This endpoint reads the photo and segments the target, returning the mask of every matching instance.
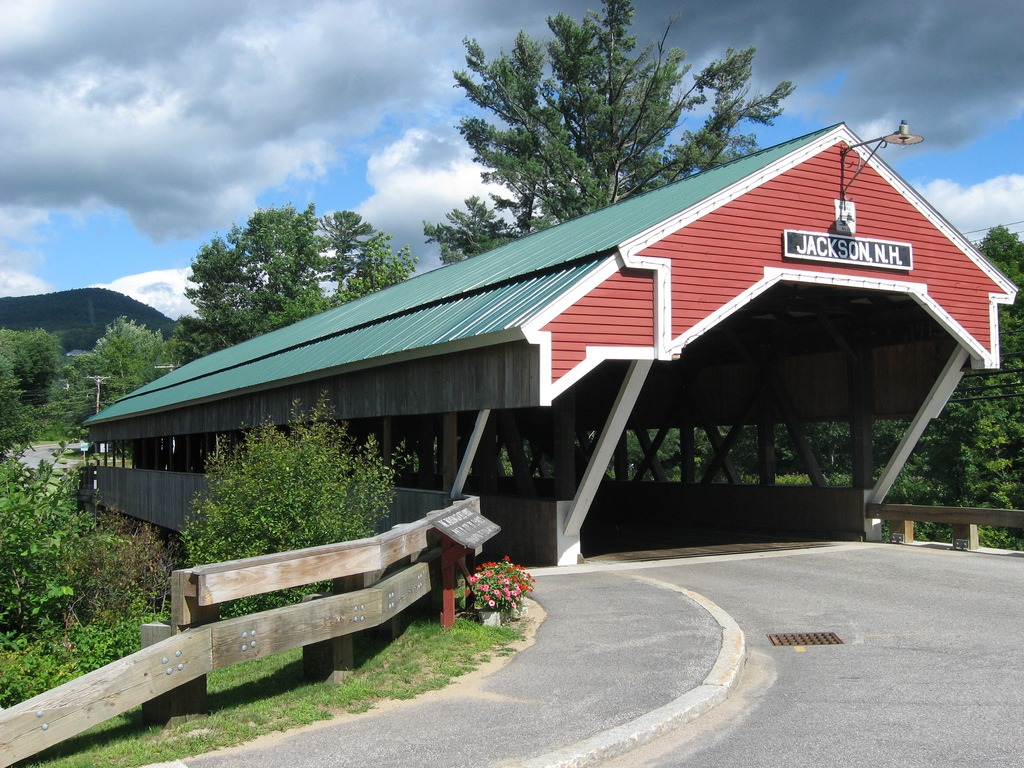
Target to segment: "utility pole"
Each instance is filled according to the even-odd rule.
[[[95,412],[98,413],[100,409],[100,388],[102,382],[108,380],[112,376],[87,376],[86,378],[93,380],[96,384],[96,393]]]

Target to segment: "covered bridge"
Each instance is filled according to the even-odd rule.
[[[415,516],[462,492],[480,496],[484,513],[503,527],[492,547],[531,564],[572,563],[595,549],[645,532],[666,539],[700,527],[850,539],[879,536],[878,521],[865,521],[865,503],[882,501],[928,421],[939,412],[966,368],[999,366],[997,304],[1012,302],[1017,289],[871,150],[842,123],[767,149],[541,232],[192,362],[124,397],[88,421],[90,439],[105,451],[96,479],[99,502],[166,527],[179,528],[215,441],[261,422],[287,423],[297,401],[307,407],[324,398],[357,436],[373,433],[388,451],[400,446],[412,458],[403,474],[397,514]],[[903,439],[878,456],[873,437],[879,420],[897,420]]]

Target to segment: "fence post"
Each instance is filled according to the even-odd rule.
[[[979,541],[978,526],[975,524],[960,524],[954,523],[952,526],[952,537],[954,546],[958,539],[966,540],[968,550],[976,550],[980,546]]]
[[[219,613],[219,605],[199,606],[196,599],[196,588],[191,582],[191,570],[175,570],[171,577],[172,599],[171,623],[154,623],[141,626],[141,640],[143,648],[191,628],[216,621]],[[143,718],[149,722],[172,725],[207,714],[207,676],[203,675],[142,704]]]
[[[890,530],[890,534],[902,534],[903,538],[903,542],[908,544],[914,542],[914,521],[908,520],[904,521],[889,521]]]
[[[455,588],[456,582],[455,571],[456,565],[472,551],[455,542],[447,536],[443,534],[442,539],[441,572],[442,578],[442,606],[441,621],[442,627],[449,629],[454,626],[455,618]]]
[[[354,670],[354,633],[302,646],[303,674],[305,680],[339,684]],[[332,580],[332,594],[339,594],[364,588],[364,573]]]

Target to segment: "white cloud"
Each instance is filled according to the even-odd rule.
[[[319,2],[290,6],[267,2],[140,5],[119,9],[107,0],[84,0],[66,15],[43,8],[34,13],[5,14],[14,26],[7,44],[0,43],[0,179],[0,204],[30,204],[69,210],[85,206],[111,206],[124,210],[138,229],[153,239],[192,237],[252,212],[259,194],[288,180],[322,177],[337,159],[337,149],[374,132],[389,115],[425,110],[452,98],[446,58],[437,56],[437,28],[431,34],[382,4],[367,1]]]
[[[108,284],[92,286],[111,290],[126,295],[154,308],[172,319],[179,319],[182,315],[194,312],[194,308],[183,294],[190,274],[190,268],[152,271],[120,278]]]
[[[439,264],[437,245],[426,246],[422,232],[424,220],[432,223],[444,220],[444,215],[451,210],[461,206],[466,198],[475,195],[486,198],[488,192],[499,188],[483,184],[480,177],[481,167],[472,161],[471,152],[454,130],[448,135],[436,135],[421,129],[410,129],[397,141],[388,145],[368,160],[367,179],[376,192],[359,206],[358,212],[379,229],[393,235],[392,246],[412,245],[413,255],[422,256],[417,269],[422,272]]]
[[[48,217],[44,210],[20,207],[0,207],[0,296],[20,296],[46,293],[52,290],[47,282],[33,274],[33,270],[44,259],[37,249],[39,229],[48,223]]]
[[[998,225],[1007,225],[1024,221],[1024,174],[1010,174],[996,177],[977,184],[964,186],[948,179],[940,179],[915,186],[921,194],[960,231],[975,240],[983,236],[985,230]]]
[[[49,284],[27,271],[11,270],[3,266],[0,270],[0,297],[23,296],[35,295],[47,293],[53,290]],[[5,261],[3,254],[0,254],[0,268]]]

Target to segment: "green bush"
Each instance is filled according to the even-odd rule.
[[[0,601],[0,706],[6,707],[61,684],[139,649],[139,625],[162,609],[168,591],[171,556],[153,527],[110,513],[96,519],[76,508],[77,473],[44,463],[29,469],[14,458],[0,462]]]
[[[0,707],[6,708],[67,682],[81,674],[70,647],[66,643],[31,641],[23,636],[6,647],[0,647]]]
[[[92,519],[76,510],[75,496],[78,473],[57,470],[45,461],[35,468],[23,466],[16,456],[0,462],[0,574],[0,640],[62,623],[74,592],[68,568],[72,549],[92,523]]]
[[[175,565],[176,548],[161,539],[155,526],[112,512],[105,512],[98,517],[95,526],[83,535],[69,554],[69,583],[74,591],[64,622],[66,626],[99,624],[104,627],[115,626],[126,617],[135,617],[136,635],[140,616],[162,613],[169,597],[170,573]]]
[[[378,522],[386,514],[394,492],[395,472],[372,437],[361,445],[350,435],[346,424],[333,421],[323,407],[316,407],[304,422],[295,416],[286,430],[267,423],[250,431],[241,445],[219,449],[207,462],[207,489],[189,512],[181,538],[188,562],[194,565],[244,558],[373,536]],[[223,613],[257,610],[281,604],[280,599],[254,598]]]

